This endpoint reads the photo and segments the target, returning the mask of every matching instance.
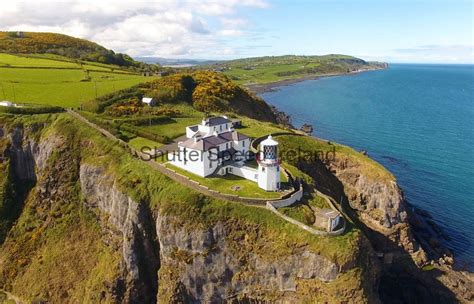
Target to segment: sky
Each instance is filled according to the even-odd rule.
[[[115,51],[126,53],[134,57],[149,56],[172,58],[221,59],[290,54],[304,55],[343,54],[356,56],[364,59],[390,62],[429,63],[474,63],[473,2],[469,0],[413,0],[409,1],[389,0],[296,0],[292,1],[274,0],[203,0],[175,1],[167,0],[145,1],[98,0],[44,1],[2,1],[0,13],[0,30],[57,32],[91,40]]]

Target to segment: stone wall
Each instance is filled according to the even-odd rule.
[[[289,206],[299,201],[300,201],[303,196],[303,187],[300,187],[300,189],[287,198],[274,201],[271,201],[272,206],[276,208],[280,208]]]

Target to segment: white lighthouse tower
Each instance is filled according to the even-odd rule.
[[[280,161],[278,157],[278,142],[273,140],[270,134],[267,139],[266,139],[260,143],[260,148],[259,152],[257,156],[258,168],[258,186],[263,189],[267,191],[276,191],[280,189]]]

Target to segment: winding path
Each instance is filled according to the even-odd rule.
[[[74,117],[90,126],[98,131],[106,137],[116,142],[128,151],[133,156],[143,161],[153,168],[177,182],[181,183],[190,188],[204,194],[218,199],[243,203],[257,207],[265,207],[278,216],[289,222],[298,226],[302,229],[316,235],[327,235],[325,236],[338,235],[344,233],[346,225],[346,221],[343,216],[344,226],[336,231],[329,232],[315,229],[283,214],[277,210],[272,203],[275,203],[287,201],[289,206],[295,202],[294,197],[298,200],[302,197],[303,189],[302,185],[300,188],[277,199],[262,199],[241,197],[236,195],[222,193],[209,188],[165,166],[150,159],[150,156],[131,147],[124,141],[118,138],[108,131],[90,121],[76,112],[68,109],[67,112]],[[335,202],[329,197],[316,190],[317,194],[326,199],[331,208],[343,214],[336,206]],[[268,134],[254,139],[251,144],[251,148],[253,152],[257,151],[258,145],[261,141],[268,137]],[[286,135],[297,136],[308,136],[303,134],[287,132],[278,132],[272,134],[273,137]]]

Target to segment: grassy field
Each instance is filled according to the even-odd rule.
[[[290,56],[260,57],[240,59],[217,63],[205,66],[203,67],[214,69],[221,71],[239,84],[261,84],[274,82],[311,76],[318,76],[334,74],[342,74],[360,70],[377,68],[383,66],[379,63],[366,62],[356,57],[341,55],[325,55],[323,56]]]
[[[149,81],[154,78],[144,77],[121,70],[116,66],[109,66],[102,64],[86,62],[77,62],[58,56],[49,55],[39,56],[17,56],[6,54],[0,54],[0,99],[20,103],[44,104],[67,107],[78,107],[83,103],[93,98],[135,85],[141,82]]]

